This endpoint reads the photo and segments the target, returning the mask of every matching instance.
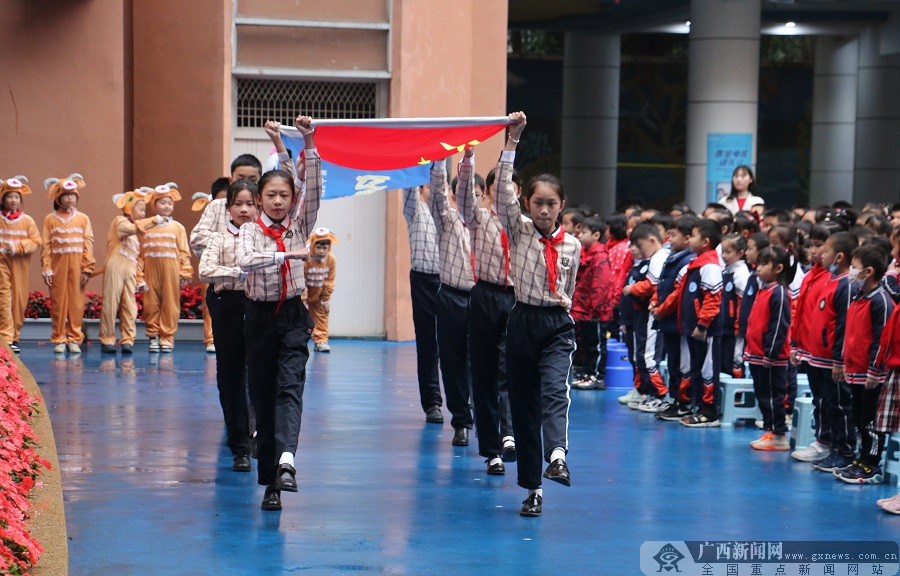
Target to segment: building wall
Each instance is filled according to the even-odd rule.
[[[125,63],[126,55],[123,42],[128,4],[117,0],[96,0],[89,2],[73,2],[66,0],[48,0],[40,2],[0,2],[0,147],[0,179],[21,174],[27,176],[34,193],[25,199],[24,209],[40,226],[44,216],[53,209],[41,182],[47,177],[64,177],[74,172],[80,172],[88,183],[81,196],[79,208],[90,216],[93,223],[98,254],[105,253],[106,229],[116,210],[109,198],[131,182],[126,172],[126,151],[124,126],[127,122]],[[31,258],[30,284],[32,289],[46,290],[41,280],[39,254]],[[94,278],[88,285],[89,290],[100,291],[100,279]]]
[[[394,19],[389,116],[395,117],[493,116],[506,114],[506,48],[507,4],[505,0],[461,0],[453,3],[423,2],[415,0],[394,0]],[[387,338],[391,340],[408,340],[414,338],[408,280],[409,252],[406,224],[401,212],[401,192],[388,191],[386,211],[385,324]],[[476,171],[484,176],[496,162],[505,134],[500,134],[477,147]]]

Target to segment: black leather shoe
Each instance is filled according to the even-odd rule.
[[[543,477],[567,486],[571,486],[570,479],[570,473],[565,461],[564,459],[559,458],[551,462],[543,474]]]
[[[121,351],[123,355],[129,354],[133,354],[133,349],[132,345],[128,344],[123,344],[121,347]]]
[[[540,516],[542,512],[542,497],[536,493],[532,493],[523,501],[520,513],[521,516],[532,517]]]
[[[261,507],[262,510],[266,510],[277,511],[282,509],[280,494],[280,491],[276,488],[270,486],[266,488]]]
[[[487,463],[488,461],[487,472],[488,475],[505,475],[505,467],[503,463],[499,462],[492,465],[490,463],[490,459],[486,460]]]
[[[469,446],[468,432],[468,428],[457,428],[451,442],[453,446]]]
[[[239,472],[247,472],[251,471],[251,465],[250,461],[249,456],[245,455],[239,455],[234,457],[233,461],[232,470]]]
[[[295,476],[295,471],[294,467],[288,464],[280,464],[276,471],[276,480],[274,486],[277,490],[292,492],[298,492],[298,488]]]
[[[504,446],[502,451],[501,458],[504,462],[515,462],[517,459],[517,454],[516,449],[514,444]]]
[[[117,350],[115,346],[114,345],[110,345],[102,344],[100,349],[101,353],[108,354],[116,354]]]
[[[440,406],[434,406],[426,411],[426,422],[431,423],[442,424],[444,421]]]

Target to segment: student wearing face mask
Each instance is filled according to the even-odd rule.
[[[880,354],[881,333],[895,305],[880,283],[888,264],[888,255],[877,245],[865,244],[853,251],[849,278],[861,284],[860,290],[850,305],[847,315],[847,324],[854,328],[847,331],[844,344],[845,376],[851,390],[854,420],[860,437],[860,450],[850,466],[833,471],[835,476],[842,481],[853,484],[883,484],[884,476],[880,463],[886,435],[875,430],[874,422],[885,374],[875,361]]]

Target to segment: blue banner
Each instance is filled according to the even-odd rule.
[[[718,202],[731,192],[732,173],[740,165],[752,166],[752,133],[708,133],[707,152],[707,202]]]

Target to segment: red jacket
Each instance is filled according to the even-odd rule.
[[[588,250],[582,250],[580,264],[577,273],[571,311],[572,318],[577,321],[589,321],[593,320],[604,322],[612,321],[612,275],[610,267],[609,257],[605,244],[597,242]]]
[[[885,372],[877,366],[876,360],[879,356],[882,332],[894,308],[893,302],[881,285],[866,293],[861,292],[853,299],[847,314],[847,330],[844,343],[844,354],[846,381],[851,384],[865,384],[867,378],[883,380]]]
[[[880,369],[885,371],[894,370],[900,370],[900,306],[896,306],[881,334],[880,350],[876,359],[876,363]]]
[[[721,324],[717,325],[720,316],[722,292],[721,277],[721,272],[718,273],[718,284],[714,286],[705,286],[702,280],[703,268],[707,266],[720,267],[717,250],[709,250],[696,258],[687,265],[687,272],[677,286],[674,292],[667,297],[666,301],[660,304],[656,315],[661,317],[668,316],[673,312],[677,312],[678,322],[683,335],[690,336],[696,326],[701,325],[707,328],[710,336],[719,335],[721,331]]]
[[[619,240],[609,239],[606,244],[609,258],[611,273],[613,279],[612,302],[613,307],[618,306],[620,301],[625,284],[626,278],[633,265],[633,258],[629,249],[630,244],[626,239]]]
[[[820,295],[824,286],[831,280],[830,272],[819,264],[815,264],[812,268],[804,277],[801,284],[795,307],[792,311],[791,326],[791,349],[797,352],[804,360],[808,355],[808,351],[812,345],[808,340],[811,334],[810,329],[810,321],[813,315],[817,311],[820,300]]]
[[[750,364],[761,365],[766,362],[781,366],[787,366],[790,350],[788,336],[791,319],[791,299],[788,288],[778,283],[771,283],[758,293],[749,317],[745,339],[745,358]]]
[[[820,368],[843,367],[843,351],[846,328],[847,314],[853,294],[847,274],[845,273],[831,279],[821,286],[809,310],[808,331],[805,341],[808,362],[812,366]]]

